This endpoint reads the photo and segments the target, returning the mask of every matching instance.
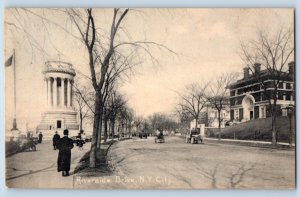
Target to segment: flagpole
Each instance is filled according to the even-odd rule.
[[[14,60],[13,58],[14,62],[13,60],[14,64],[14,113],[13,126],[12,130],[18,130],[17,128],[16,113],[16,67],[15,63],[16,61],[15,52],[15,48],[13,51],[13,56]]]

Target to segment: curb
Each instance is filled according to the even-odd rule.
[[[110,147],[114,144],[118,143],[119,141],[116,142],[111,144],[107,150],[106,154],[107,162],[108,167],[113,171],[122,176],[125,176],[124,172],[119,168],[116,162],[112,157],[110,153],[111,151]]]
[[[221,140],[214,138],[204,138],[205,141],[211,143],[218,144],[216,143],[225,144],[237,145],[244,146],[255,147],[266,148],[279,149],[290,150],[294,150],[295,148],[295,146],[290,147],[288,144],[281,144],[279,143],[274,146],[270,142],[256,141],[258,142],[252,141],[247,141],[237,140],[237,141],[225,139],[221,139]]]

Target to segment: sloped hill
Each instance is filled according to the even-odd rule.
[[[255,140],[270,141],[272,137],[272,122],[271,118],[266,118],[264,119],[258,119],[252,120],[235,125],[230,126],[223,129],[222,130],[222,138],[232,139],[251,140]],[[279,132],[278,141],[284,142],[288,142],[289,136],[290,126],[290,122],[288,117],[282,117],[282,116],[277,118],[276,125]],[[294,129],[295,128],[292,122],[292,129]]]

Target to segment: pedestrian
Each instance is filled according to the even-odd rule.
[[[81,137],[81,138],[85,144],[86,138],[86,136],[84,132],[82,132]]]
[[[78,146],[79,150],[83,150],[83,146],[84,142],[82,138],[82,132],[78,133],[78,136],[76,138],[76,145]]]
[[[63,133],[65,135],[58,141],[57,146],[57,147],[59,150],[58,158],[57,163],[57,168],[58,172],[61,172],[62,170],[62,176],[69,176],[70,167],[71,163],[71,150],[73,147],[73,140],[68,137],[68,134],[69,132],[66,128]]]
[[[27,131],[27,138],[29,141],[30,137],[30,131]]]
[[[41,131],[38,136],[38,142],[41,143],[42,143],[42,141],[43,135]]]
[[[80,139],[77,141],[77,145],[79,149],[79,150],[83,150],[83,145],[84,143],[82,139]]]
[[[53,135],[53,144],[54,150],[56,150],[58,141],[60,140],[60,136],[57,132],[56,130],[54,137]]]

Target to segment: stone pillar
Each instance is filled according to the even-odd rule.
[[[70,83],[71,88],[70,89],[70,106],[73,106],[72,96],[73,92],[73,80],[71,80]]]
[[[65,89],[64,86],[64,78],[61,78],[61,107],[65,107],[65,103],[64,105],[65,101],[64,103],[65,98],[64,89]]]
[[[50,107],[51,105],[51,80],[49,77],[47,80],[46,78],[47,88],[47,94],[46,92],[47,99],[46,97],[47,101],[47,106]]]
[[[56,107],[57,107],[57,78],[54,78],[53,87],[53,106]]]
[[[48,79],[46,78],[44,78],[45,84],[45,88],[46,92],[45,97],[46,106],[48,106]]]
[[[67,107],[70,107],[71,103],[71,99],[70,101],[71,95],[71,81],[69,78],[67,81]]]

